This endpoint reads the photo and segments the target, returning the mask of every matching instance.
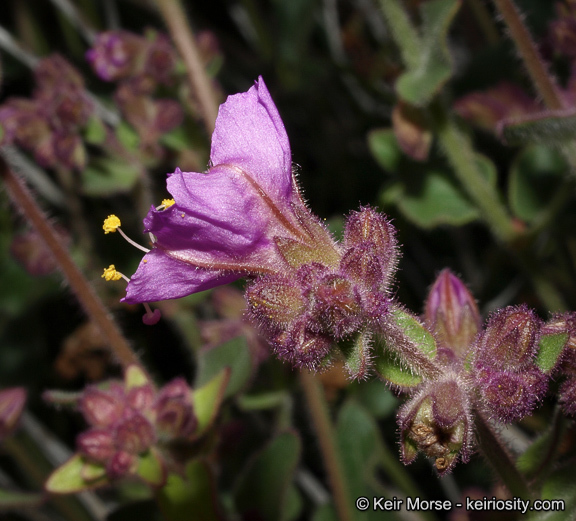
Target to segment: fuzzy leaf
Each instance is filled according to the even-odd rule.
[[[374,364],[374,368],[376,372],[381,378],[390,383],[401,388],[410,388],[418,386],[422,381],[422,377],[414,373],[403,364],[398,357],[389,350],[383,348],[381,341],[375,346],[376,350]]]
[[[401,308],[397,307],[391,311],[392,322],[400,328],[404,333],[428,358],[433,359],[436,355],[436,342],[432,334],[420,323],[418,319]]]
[[[83,476],[85,475],[85,466],[91,464],[86,462],[81,455],[75,454],[72,458],[56,469],[49,477],[45,485],[45,489],[50,493],[65,494],[76,493],[109,483],[107,477],[103,476],[97,479],[86,481]]]
[[[511,167],[508,194],[510,205],[516,216],[525,221],[530,222],[534,220],[540,212],[547,208],[562,179],[562,175],[567,172],[568,167],[560,152],[551,148],[541,145],[530,145],[520,152]]]
[[[196,387],[204,385],[224,368],[231,367],[231,373],[225,395],[227,397],[234,395],[242,389],[245,385],[252,372],[252,363],[250,350],[244,337],[237,337],[219,346],[201,352],[199,356],[196,380]]]
[[[224,368],[218,375],[201,387],[194,390],[192,394],[195,414],[198,421],[196,436],[200,436],[210,427],[217,416],[229,381],[231,372],[230,368]]]
[[[549,374],[555,366],[564,348],[569,337],[568,333],[554,333],[556,334],[541,335],[539,342],[539,350],[536,359],[536,365],[545,373]]]
[[[512,145],[530,143],[542,143],[555,146],[573,141],[576,137],[576,112],[572,109],[565,111],[547,111],[534,114],[513,120],[506,120],[502,122],[499,131],[502,137],[508,144]]]
[[[205,521],[223,521],[223,516],[217,500],[215,478],[211,467],[205,462],[198,460],[193,460],[186,465],[184,478],[174,473],[168,476],[166,485],[158,491],[157,498],[160,508],[166,521],[187,521],[194,519]]]
[[[422,26],[423,30],[421,51],[419,55],[420,61],[417,67],[413,67],[402,74],[396,83],[396,89],[401,98],[416,106],[426,106],[452,75],[452,60],[448,48],[447,41],[448,29],[460,5],[459,0],[431,0],[421,5]]]
[[[280,520],[284,518],[285,511],[284,507],[292,481],[294,472],[300,456],[301,444],[298,435],[291,431],[285,431],[276,436],[250,463],[238,481],[234,495],[237,508],[242,514],[250,512],[252,517],[264,520]]]

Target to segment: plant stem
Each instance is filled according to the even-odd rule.
[[[490,13],[488,10],[486,5],[483,0],[468,0],[468,5],[483,33],[487,43],[490,45],[495,45],[499,40],[499,35],[495,26]]]
[[[513,458],[488,421],[479,410],[475,411],[477,441],[481,451],[487,461],[496,472],[502,482],[508,489],[512,496],[530,500],[531,495],[526,481],[517,468]]]
[[[18,209],[22,212],[39,235],[57,262],[69,285],[87,314],[99,328],[109,344],[119,363],[125,368],[130,364],[141,364],[123,336],[102,302],[72,259],[66,249],[61,243],[53,228],[37,204],[29,190],[24,184],[10,169],[3,158],[0,158],[0,177],[3,181],[11,198]]]
[[[311,419],[316,433],[332,492],[335,507],[339,521],[353,521],[354,518],[350,503],[347,481],[337,447],[335,435],[323,388],[313,373],[303,369],[300,373],[300,380],[309,409]]]
[[[487,177],[479,167],[478,160],[468,136],[462,132],[453,118],[449,116],[441,105],[437,102],[436,106],[431,107],[440,144],[457,177],[469,196],[475,203],[479,209],[484,220],[490,227],[494,236],[505,243],[509,243],[518,235],[518,231],[514,228],[510,215],[501,200],[498,192]]]
[[[396,0],[380,0],[380,6],[386,20],[389,29],[392,33],[394,39],[402,55],[402,59],[408,68],[416,68],[420,65],[421,43],[421,39],[419,33],[412,23],[407,13],[401,4]]]
[[[512,0],[493,0],[509,30],[511,36],[533,82],[535,87],[546,105],[550,109],[562,109],[566,108],[562,98],[557,88],[555,81],[549,73],[527,28],[523,22],[520,13]]]
[[[185,63],[192,91],[195,95],[201,108],[201,114],[206,129],[209,134],[213,132],[218,110],[219,103],[209,77],[202,62],[193,34],[180,0],[157,0],[157,4],[174,42],[180,53]]]

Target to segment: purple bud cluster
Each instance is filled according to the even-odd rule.
[[[31,99],[17,97],[9,98],[0,108],[0,124],[3,130],[2,144],[14,144],[31,152],[39,164],[46,167],[61,167],[80,170],[84,167],[86,160],[86,152],[80,134],[93,113],[93,105],[85,91],[83,79],[76,69],[61,56],[54,54],[40,61],[34,70],[35,82],[35,89]]]
[[[486,409],[501,422],[507,423],[519,420],[531,412],[542,398],[547,388],[547,377],[534,363],[537,352],[541,322],[526,305],[515,307],[507,307],[492,315],[474,347],[474,377]]]
[[[179,103],[171,98],[159,99],[152,97],[158,85],[171,86],[176,74],[176,54],[167,36],[152,31],[145,37],[122,30],[100,33],[91,49],[86,53],[86,57],[96,74],[105,81],[118,82],[118,86],[114,95],[114,99],[122,114],[138,133],[144,147],[156,150],[158,138],[165,133],[179,126],[182,122],[184,114]]]
[[[453,468],[459,456],[462,461],[468,461],[473,446],[474,410],[481,411],[504,424],[516,421],[531,413],[547,391],[548,376],[536,364],[539,342],[544,326],[541,321],[527,306],[508,307],[493,313],[482,330],[479,311],[473,296],[460,279],[448,270],[443,270],[431,288],[426,303],[424,316],[426,325],[433,335],[437,346],[435,362],[440,369],[437,376],[424,380],[398,414],[403,461],[410,464],[419,451],[435,459],[437,469],[441,475]]]
[[[169,383],[158,391],[149,383],[128,388],[123,382],[112,382],[106,389],[94,386],[86,388],[79,401],[79,408],[91,429],[79,435],[77,442],[78,451],[88,460],[105,466],[107,475],[111,480],[135,472],[140,456],[158,444],[166,444],[175,439],[186,439],[194,433],[197,423],[189,387],[183,379],[179,378]]]
[[[289,250],[279,243],[279,249],[293,269],[280,274],[272,274],[259,277],[248,286],[246,293],[250,318],[257,323],[279,356],[299,367],[316,369],[326,362],[333,343],[346,339],[370,326],[371,330],[378,329],[388,311],[390,299],[389,286],[396,267],[398,254],[394,228],[387,219],[371,208],[363,208],[358,212],[353,212],[347,220],[340,258],[337,262],[295,262],[293,258],[304,259],[303,255],[292,246]]]

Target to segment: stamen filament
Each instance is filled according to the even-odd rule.
[[[128,237],[121,229],[122,228],[117,228],[117,231],[122,235],[125,240],[135,247],[146,253],[148,253],[150,250],[140,245]]]

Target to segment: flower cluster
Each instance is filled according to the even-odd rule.
[[[221,106],[212,140],[210,168],[204,173],[176,171],[168,177],[167,186],[175,204],[152,207],[144,222],[146,231],[152,235],[152,245],[128,285],[125,302],[132,303],[178,298],[244,277],[253,278],[247,289],[248,313],[280,355],[297,366],[320,367],[334,343],[361,332],[369,324],[376,328],[388,312],[389,288],[398,257],[394,228],[389,221],[370,208],[364,208],[348,217],[343,244],[337,244],[318,218],[311,213],[300,195],[292,169],[289,141],[279,114],[261,77],[248,92],[232,96]]]
[[[149,381],[141,378],[138,368],[132,367],[128,369],[125,381],[110,382],[106,387],[90,386],[84,390],[78,402],[79,408],[91,428],[77,437],[78,452],[88,461],[105,466],[107,478],[114,479],[137,472],[141,457],[149,453],[157,445],[166,445],[176,439],[186,439],[194,434],[198,423],[194,411],[191,390],[182,378],[175,379],[157,391]]]
[[[435,459],[436,467],[441,474],[450,470],[459,458],[465,462],[469,459],[473,448],[474,413],[480,413],[504,423],[516,421],[531,413],[546,392],[548,376],[536,365],[537,346],[543,324],[527,306],[508,307],[495,312],[487,321],[483,331],[477,306],[470,292],[460,280],[448,270],[443,270],[431,288],[425,307],[425,321],[438,345],[435,362],[441,369],[438,377],[427,379],[399,412],[398,421],[400,429],[403,460],[407,463],[413,461],[419,451]]]
[[[172,86],[176,73],[176,54],[167,36],[151,31],[144,37],[123,30],[100,32],[93,46],[86,54],[87,59],[98,76],[105,81],[114,81],[118,83],[114,96],[115,101],[125,119],[137,132],[144,147],[157,152],[157,142],[160,136],[180,125],[184,115],[179,103],[173,99],[152,97],[159,85]]]
[[[258,325],[279,356],[290,361],[295,365],[316,369],[329,353],[333,342],[346,339],[370,326],[373,330],[378,328],[388,313],[390,280],[396,266],[397,254],[395,232],[390,222],[371,208],[364,208],[349,217],[346,224],[344,241],[341,246],[337,263],[323,261],[319,254],[315,260],[312,252],[297,251],[297,245],[278,242],[278,248],[284,255],[289,265],[283,272],[259,277],[248,286],[246,296],[249,306],[249,316]]]
[[[60,55],[54,54],[40,61],[34,71],[36,88],[31,99],[17,97],[9,98],[0,108],[0,124],[3,129],[2,144],[15,144],[33,153],[35,159],[40,165],[48,167],[61,167],[82,170],[86,162],[86,151],[79,132],[85,127],[93,112],[93,105],[84,88],[84,82],[80,73]]]

